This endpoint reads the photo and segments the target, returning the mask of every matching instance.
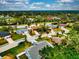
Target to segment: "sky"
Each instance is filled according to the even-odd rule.
[[[27,10],[79,10],[79,0],[0,0],[0,11],[14,11],[21,10],[19,11],[24,10],[24,11]]]

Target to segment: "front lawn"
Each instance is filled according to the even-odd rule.
[[[51,39],[47,37],[42,37],[44,38],[38,37],[40,38],[36,39],[38,42],[43,41],[47,41],[51,43]]]
[[[0,38],[0,45],[2,45],[9,42],[7,42],[7,41],[2,38]]]
[[[13,40],[17,40],[25,37],[24,35],[16,34],[12,34],[12,38]]]
[[[28,57],[27,56],[23,54],[23,55],[20,56],[20,59],[28,59]]]

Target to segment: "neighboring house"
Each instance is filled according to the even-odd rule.
[[[39,50],[40,50],[45,47],[48,46],[52,47],[53,48],[54,48],[50,43],[46,41],[44,41],[37,43],[37,44],[32,46],[26,50],[26,51],[21,53],[16,56],[18,58],[16,59],[21,59],[18,57],[24,54],[29,58],[27,59],[41,59],[42,56],[39,55]]]
[[[69,33],[69,30],[65,28],[62,26],[61,29],[62,30],[66,31],[65,32],[65,33]]]
[[[27,20],[33,21],[35,19],[31,18],[27,18]]]
[[[8,32],[0,32],[0,36],[3,37],[10,35]]]
[[[60,26],[64,27],[68,25],[66,24],[60,24],[59,26]]]
[[[17,34],[21,34],[24,35],[24,33],[28,30],[26,29],[21,29],[16,31]]]
[[[49,26],[51,28],[57,28],[57,25],[51,24],[47,24],[47,26]]]
[[[55,19],[60,20],[61,18],[55,16],[55,17],[52,18]]]
[[[27,28],[27,25],[18,25],[17,28]]]
[[[4,38],[9,44],[14,42],[11,37],[11,35],[7,32],[0,32],[0,36]]]
[[[0,48],[0,53],[4,52],[14,47],[18,46],[19,43],[23,41],[23,39],[18,41],[13,41],[10,34],[7,32],[0,32],[0,36],[4,38],[8,43],[6,44],[1,45]]]
[[[62,39],[58,37],[52,37],[51,40],[53,43],[60,44],[62,43]]]
[[[14,42],[11,37],[11,35],[7,32],[0,32],[0,36],[4,38],[4,40],[5,40],[9,43],[7,44],[1,45],[0,48],[0,53],[1,53],[7,50],[16,46],[16,44],[14,44]]]
[[[34,40],[38,38],[38,35],[31,36],[28,31],[29,30],[23,29],[19,30],[17,30],[16,33],[19,34],[26,35],[27,37],[27,41],[33,43],[31,44],[38,43],[36,42],[38,41]],[[36,34],[38,34],[37,31]]]

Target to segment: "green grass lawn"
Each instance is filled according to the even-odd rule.
[[[0,45],[2,45],[9,42],[7,42],[7,41],[1,38],[0,41]]]
[[[13,40],[17,40],[25,37],[24,35],[14,34],[12,34],[12,38]]]
[[[28,57],[27,56],[23,54],[23,55],[20,56],[20,59],[28,59]]]

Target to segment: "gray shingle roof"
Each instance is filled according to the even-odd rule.
[[[0,32],[0,36],[4,37],[10,35],[8,32]]]

